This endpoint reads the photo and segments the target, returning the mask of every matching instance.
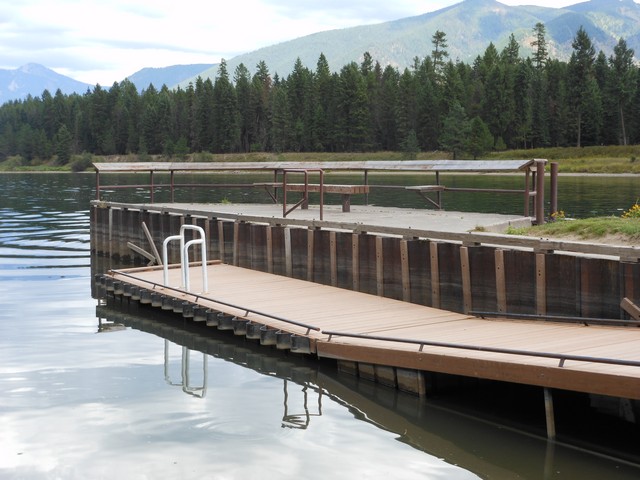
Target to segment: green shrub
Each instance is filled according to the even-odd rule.
[[[93,162],[93,155],[85,151],[82,155],[78,156],[74,156],[74,157],[70,166],[72,172],[78,172],[85,171],[92,166]]]

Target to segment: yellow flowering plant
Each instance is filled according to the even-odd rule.
[[[637,200],[634,205],[622,214],[622,218],[640,218],[640,203],[639,205]]]

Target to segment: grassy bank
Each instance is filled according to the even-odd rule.
[[[553,148],[524,150],[514,150],[491,154],[488,158],[497,159],[542,158],[558,163],[560,173],[586,173],[609,174],[640,173],[640,145],[632,146],[614,146]]]
[[[631,245],[640,245],[640,205],[635,204],[620,217],[596,217],[584,219],[564,219],[561,214],[559,219],[542,225],[525,228],[509,228],[506,233],[516,235],[522,235],[545,238],[561,238],[582,241],[590,241]]]
[[[91,168],[91,162],[175,161],[200,162],[249,161],[253,162],[266,161],[325,161],[402,160],[406,156],[401,152],[337,153],[303,153],[291,152],[278,154],[259,152],[244,154],[213,154],[204,152],[178,157],[139,155],[93,156],[86,154],[74,156],[69,164],[62,166],[57,166],[54,159],[47,161],[34,160],[30,161],[17,157],[11,157],[0,162],[0,171],[80,171]],[[504,151],[491,153],[482,158],[486,159],[519,159],[542,158],[558,163],[560,173],[636,174],[640,174],[640,145],[628,146],[587,147],[581,148],[554,148]],[[451,159],[450,154],[441,151],[419,152],[415,158],[424,160],[437,159]]]

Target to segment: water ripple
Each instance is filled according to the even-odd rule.
[[[24,211],[13,208],[0,208],[0,281],[14,281],[18,278],[33,280],[51,279],[51,269],[62,269],[54,277],[69,278],[64,272],[72,269],[90,267],[90,254],[89,215],[88,211],[37,211],[43,207],[33,204],[23,205]]]

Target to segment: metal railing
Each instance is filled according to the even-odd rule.
[[[423,352],[424,346],[438,347],[495,353],[555,359],[559,360],[558,367],[562,368],[567,360],[574,361],[617,365],[626,366],[640,367],[640,361],[587,356],[557,353],[541,352],[474,345],[408,339],[343,332],[322,330],[322,333],[329,336],[328,341],[331,341],[332,337],[337,336],[382,341],[420,345],[419,352]]]
[[[324,170],[317,168],[306,168],[304,169],[283,169],[282,172],[283,206],[283,217],[285,217],[294,210],[300,206],[304,209],[308,208],[309,194],[309,173],[314,172],[319,173],[319,206],[320,210],[319,219],[323,221],[324,189]],[[304,176],[304,189],[302,199],[292,206],[291,208],[287,209],[287,176],[291,173],[302,173]]]
[[[208,292],[208,279],[206,267],[206,239],[204,229],[198,226],[192,225],[182,225],[180,229],[180,234],[167,237],[163,243],[163,281],[166,287],[169,285],[168,264],[168,243],[175,240],[180,240],[180,261],[182,280],[182,286],[188,292],[190,292],[189,257],[188,250],[193,245],[201,245],[201,260],[202,272],[203,292]],[[186,242],[185,239],[185,229],[193,230],[199,233],[200,237]]]

